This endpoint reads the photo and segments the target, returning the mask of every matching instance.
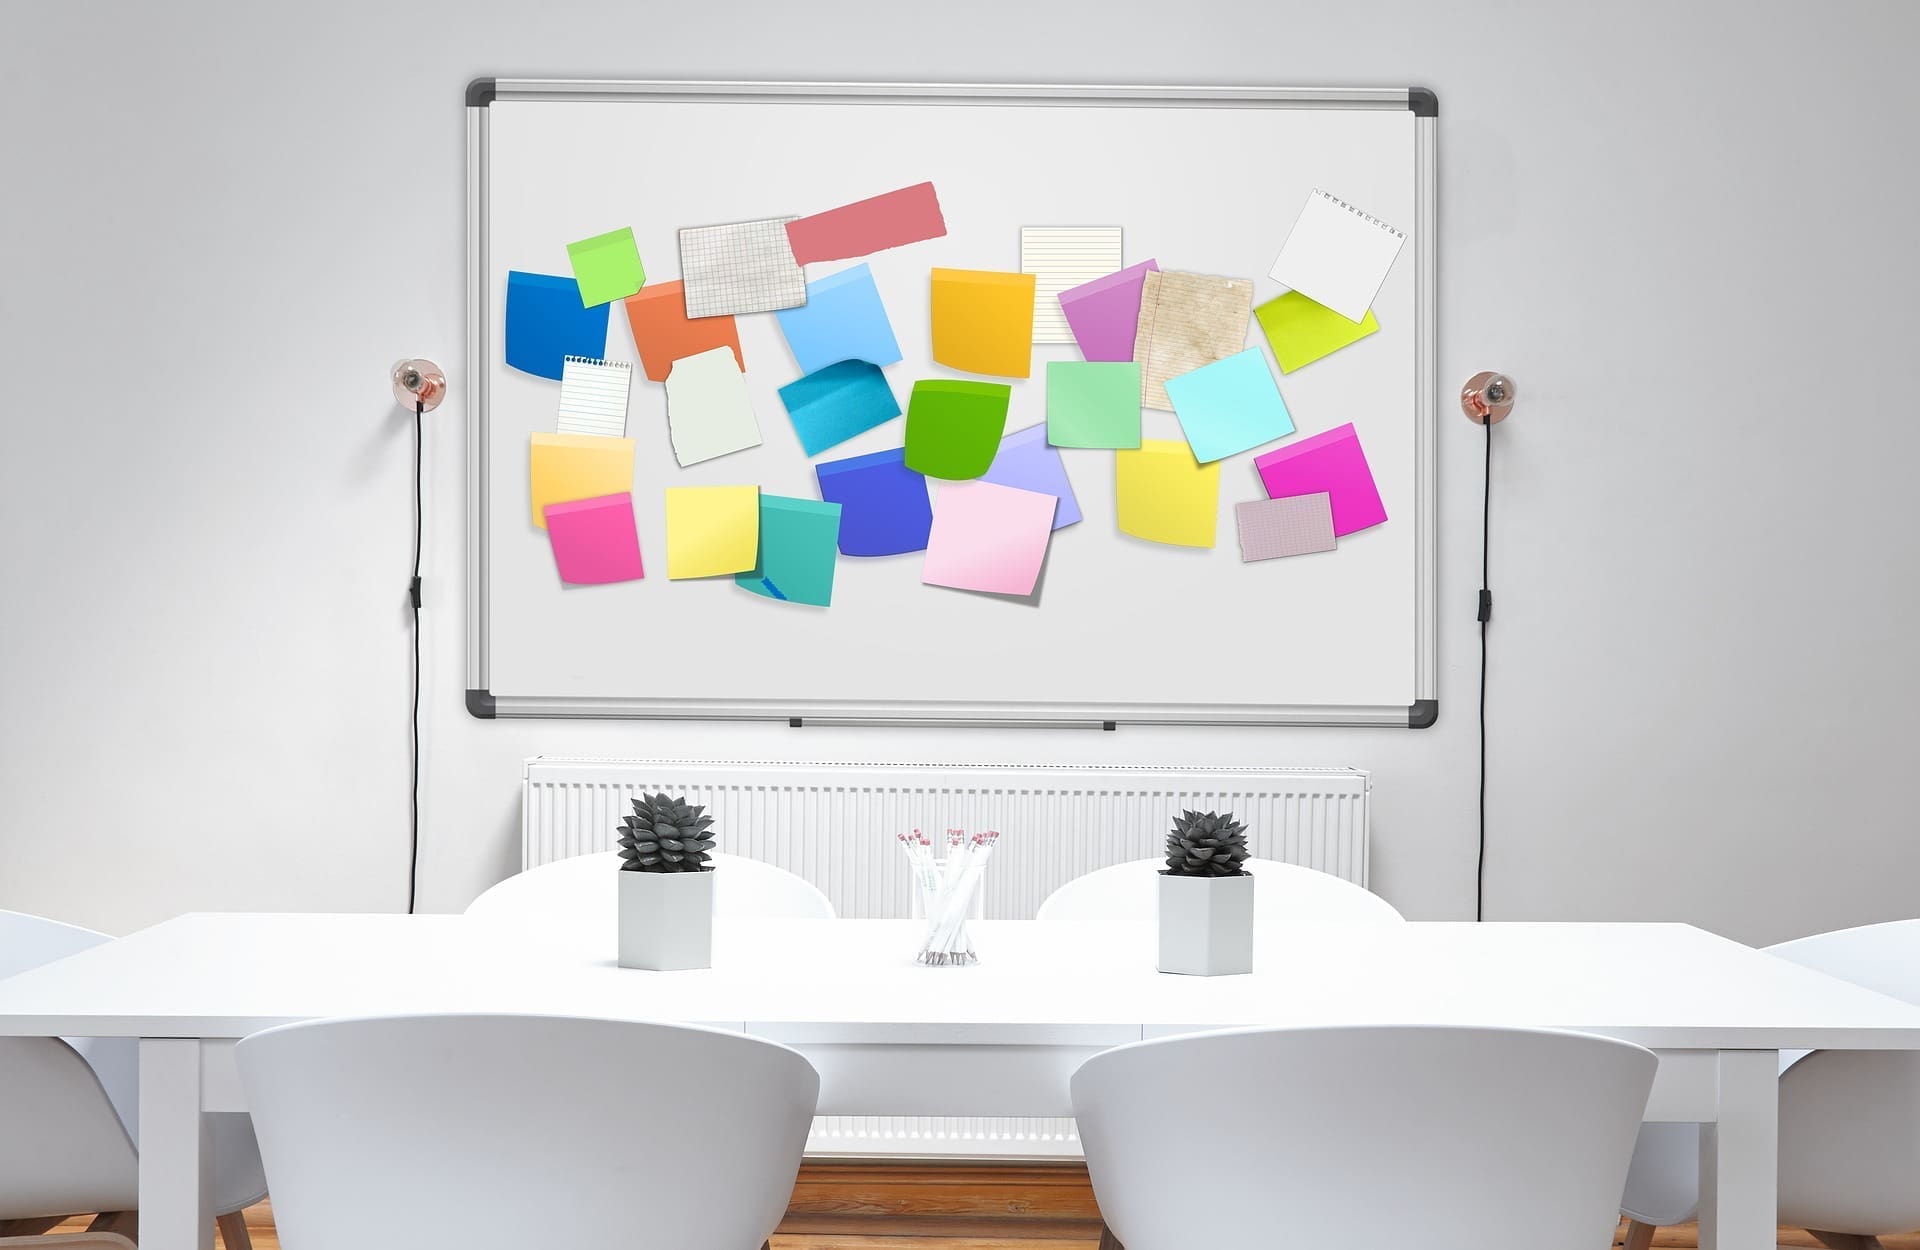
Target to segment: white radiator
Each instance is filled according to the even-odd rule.
[[[1368,880],[1368,774],[1354,769],[1109,767],[961,764],[712,762],[536,757],[524,764],[522,868],[611,848],[632,796],[662,790],[708,807],[724,850],[772,863],[805,877],[826,893],[841,916],[888,918],[909,916],[912,897],[894,835],[906,830],[997,829],[1004,835],[983,881],[985,917],[1029,919],[1052,889],[1093,869],[1159,854],[1172,816],[1185,809],[1233,811],[1248,827],[1254,855],[1317,869],[1363,886]],[[1070,1119],[957,1120],[898,1117],[822,1117],[808,1145],[812,1154],[1029,1157],[1076,1157],[1080,1147]]]

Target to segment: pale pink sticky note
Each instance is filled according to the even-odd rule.
[[[1057,501],[1055,496],[978,480],[943,482],[939,485],[923,570],[922,583],[983,592],[1025,596],[1033,592],[1045,557]]]
[[[1132,362],[1146,272],[1160,267],[1153,258],[1059,293],[1058,300],[1085,361]]]
[[[1257,457],[1254,461],[1270,499],[1322,493],[1329,494],[1335,536],[1341,536],[1385,522],[1387,515],[1354,426],[1350,423]]]
[[[581,585],[637,580],[644,576],[630,493],[623,493],[547,505],[543,509],[554,557],[562,583]]]

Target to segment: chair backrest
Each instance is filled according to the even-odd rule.
[[[361,1250],[371,1237],[391,1244],[469,1250],[526,1250],[528,1246],[629,1247],[638,1250],[749,1250],[764,1243],[787,1208],[816,1103],[819,1078],[804,1058],[782,1046],[741,1035],[683,1026],[532,1016],[449,1015],[313,1021],[269,1030],[240,1041],[235,1056],[262,1150],[281,1239],[292,1250]]]
[[[1412,1246],[1441,1250],[1482,1250],[1496,1228],[1522,1229],[1527,1244],[1554,1247],[1606,1246],[1656,1065],[1653,1053],[1627,1043],[1579,1034],[1510,1029],[1386,1026],[1247,1030],[1179,1037],[1124,1046],[1089,1059],[1071,1078],[1072,1101],[1100,1210],[1126,1250],[1269,1245]]]
[[[618,852],[603,852],[571,857],[521,872],[487,889],[467,907],[467,914],[501,918],[574,916],[583,909],[598,909],[609,919],[616,913]],[[762,861],[727,854],[715,854],[715,914],[740,916],[833,919],[836,912],[825,894],[800,876]]]
[[[1246,866],[1255,876],[1256,922],[1336,922],[1391,923],[1403,918],[1386,900],[1353,883],[1316,870],[1272,860],[1251,859]],[[1038,920],[1064,922],[1088,927],[1135,926],[1156,916],[1156,881],[1166,861],[1157,858],[1132,861],[1091,872],[1060,886],[1043,901],[1037,913]]]
[[[107,934],[42,917],[0,909],[0,980],[112,940]]]
[[[55,1038],[0,1037],[0,1220],[133,1209],[137,1204],[137,1155],[133,1143],[88,1063],[67,1043]]]
[[[1769,954],[1920,1006],[1920,920],[1903,920],[1840,930],[1780,943],[1766,948]]]

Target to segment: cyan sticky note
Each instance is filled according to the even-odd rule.
[[[885,556],[925,550],[933,519],[926,477],[905,467],[903,447],[815,465],[821,499],[842,505],[838,542],[840,553],[849,556]]]
[[[844,360],[808,374],[778,389],[806,455],[813,456],[899,415],[901,410],[879,366],[861,360]]]
[[[840,503],[767,495],[760,495],[760,531],[758,559],[753,569],[736,577],[737,586],[770,599],[824,607],[830,605],[842,512]]]
[[[801,371],[810,373],[842,360],[860,360],[883,366],[901,361],[902,355],[868,264],[863,263],[807,284],[807,302],[801,306],[776,311],[777,322]]]
[[[1213,462],[1288,435],[1295,428],[1263,353],[1253,347],[1166,380],[1166,390],[1197,463]]]
[[[605,356],[609,307],[606,303],[584,308],[578,283],[572,278],[510,270],[508,276],[505,321],[505,361],[511,367],[536,376],[561,380],[565,357],[578,356],[598,360]]]
[[[1051,525],[1054,530],[1076,523],[1082,519],[1060,452],[1047,442],[1047,425],[1039,424],[1008,434],[1002,439],[992,464],[979,480],[1053,496],[1058,500]]]

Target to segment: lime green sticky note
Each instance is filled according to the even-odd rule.
[[[975,479],[992,467],[1003,433],[1012,389],[1007,384],[941,379],[915,381],[907,414],[904,452],[906,468],[926,476],[950,480]]]
[[[1046,386],[1047,442],[1054,447],[1136,449],[1141,443],[1140,365],[1134,362],[1051,361],[1047,363]]]
[[[1255,308],[1255,315],[1284,375],[1376,332],[1380,327],[1371,308],[1361,322],[1357,323],[1295,291],[1290,291]]]
[[[569,244],[567,249],[584,307],[593,307],[636,294],[645,283],[645,274],[631,228],[621,229]]]

